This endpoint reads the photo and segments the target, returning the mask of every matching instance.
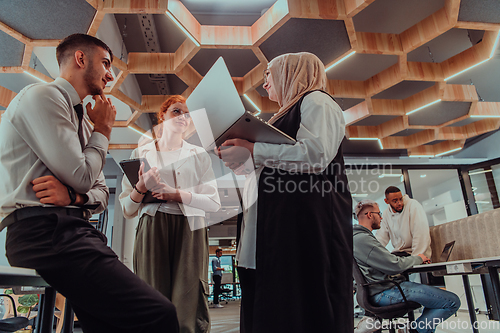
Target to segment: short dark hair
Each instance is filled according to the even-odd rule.
[[[56,49],[56,56],[59,66],[68,58],[74,54],[77,50],[81,50],[85,53],[91,53],[95,47],[100,47],[107,51],[110,55],[110,61],[113,62],[113,54],[111,50],[104,42],[97,38],[90,35],[77,33],[66,37],[60,42]]]
[[[397,187],[393,186],[389,186],[385,191],[385,195],[386,197],[391,193],[397,193],[402,191]]]
[[[218,254],[216,253],[222,252],[222,249],[216,249],[215,253]]]

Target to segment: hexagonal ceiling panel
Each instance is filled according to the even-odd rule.
[[[399,58],[395,55],[362,54],[355,54],[345,60],[343,66],[337,66],[328,71],[327,74],[328,79],[335,80],[345,80],[364,81],[384,70],[397,63]]]
[[[59,39],[73,32],[86,32],[96,35],[111,46],[116,57],[113,67],[116,81],[108,85],[105,92],[122,108],[117,128],[134,124],[140,127],[158,107],[162,98],[152,95],[172,93],[188,96],[219,56],[223,56],[240,94],[251,98],[267,118],[277,110],[279,105],[267,99],[267,93],[262,88],[262,71],[271,59],[284,53],[306,51],[314,53],[327,65],[354,51],[353,55],[329,71],[327,91],[334,97],[354,126],[346,131],[351,138],[393,137],[383,141],[389,147],[405,147],[414,151],[440,153],[442,149],[463,144],[464,140],[497,130],[500,126],[499,119],[466,118],[472,102],[475,107],[471,114],[491,117],[500,116],[500,48],[497,43],[500,12],[500,0],[389,0],[345,1],[345,6],[325,6],[323,0],[259,0],[240,2],[231,0],[125,1],[76,0],[72,1],[0,1],[0,106],[5,107],[13,96],[29,83],[52,80],[50,73],[57,75],[54,51]],[[388,154],[375,142],[348,142],[345,147],[345,154]],[[407,116],[404,111],[421,107],[436,99],[443,101]],[[403,140],[406,136],[427,130],[425,135]],[[442,142],[451,133],[462,140]],[[245,107],[254,111],[254,107],[244,100]],[[123,145],[113,146],[109,149],[123,149]],[[391,150],[392,155],[406,150]],[[460,2],[460,8],[448,5]],[[186,35],[175,23],[186,29]],[[478,122],[478,126],[466,126]]]
[[[269,61],[278,56],[286,53],[309,52],[316,54],[322,60],[325,65],[336,59],[351,49],[349,38],[343,21],[331,20],[301,19],[294,18],[288,21],[266,40],[261,44],[260,48]],[[313,36],[321,36],[321,38],[313,38]]]
[[[388,116],[382,115],[378,116],[376,115],[374,116],[370,116],[350,125],[355,126],[377,126],[388,121],[393,119],[397,117],[398,116]]]
[[[500,23],[500,4],[498,0],[462,0],[460,3],[460,8],[458,18],[459,21],[479,22],[490,23]]]
[[[457,118],[467,115],[470,109],[471,103],[459,102],[450,102],[442,101],[435,104],[425,108],[417,112],[413,113],[409,115],[409,125],[433,126],[440,125]]]
[[[419,81],[403,81],[377,94],[372,97],[374,99],[393,99],[402,100],[407,98],[417,93],[422,91],[435,85],[435,82]]]
[[[444,6],[445,0],[377,0],[369,5],[353,18],[356,30],[357,31],[380,33],[389,33],[398,34],[413,26],[438,10]]]
[[[67,36],[74,33],[84,33],[88,30],[96,12],[96,11],[86,0],[73,0],[69,1],[49,0],[40,1],[22,0],[14,1],[0,1],[0,21],[29,38],[36,39],[62,39]]]
[[[22,63],[25,45],[19,41],[12,37],[1,31],[0,32],[0,45],[3,45],[0,49],[0,64],[3,66],[20,66]]]
[[[189,63],[197,72],[204,76],[212,66],[216,62],[218,58],[222,56],[232,77],[242,77],[260,63],[252,50],[246,49],[201,49],[191,60]]]

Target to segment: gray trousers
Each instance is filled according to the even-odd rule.
[[[135,273],[145,281],[168,298],[176,306],[180,329],[180,333],[201,333],[210,332],[210,321],[208,307],[208,266],[209,262],[208,243],[208,233],[206,228],[191,231],[186,217],[182,215],[175,215],[159,212],[153,217],[145,214],[140,218],[135,241],[133,263]]]

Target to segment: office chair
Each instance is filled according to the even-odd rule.
[[[0,294],[0,296],[8,297],[10,299],[13,309],[14,317],[2,319],[0,321],[0,333],[9,332],[15,332],[28,326],[29,324],[29,319],[25,317],[17,315],[16,305],[13,297],[7,294]]]
[[[410,321],[414,320],[413,315],[413,310],[422,307],[419,303],[407,300],[399,284],[395,281],[380,281],[369,283],[368,284],[357,263],[354,259],[353,262],[353,273],[357,286],[356,298],[359,305],[365,309],[365,314],[368,316],[375,317],[381,319],[388,319],[392,322],[396,318],[404,317],[407,313]],[[398,288],[401,293],[403,298],[403,302],[386,306],[376,306],[369,302],[369,286],[388,282],[393,283]],[[395,325],[389,325],[389,332],[395,333]]]

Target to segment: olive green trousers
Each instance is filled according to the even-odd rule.
[[[141,278],[168,298],[176,307],[181,333],[203,333],[210,332],[210,321],[208,307],[208,266],[209,262],[208,243],[208,232],[206,228],[191,231],[186,217],[182,215],[175,215],[158,212],[154,217],[145,214],[141,217],[137,228],[133,260],[134,271]],[[200,220],[204,217],[195,217]]]

